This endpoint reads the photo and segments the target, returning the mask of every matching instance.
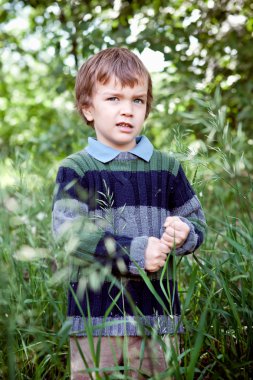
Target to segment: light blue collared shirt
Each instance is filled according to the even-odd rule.
[[[87,153],[93,157],[103,163],[106,163],[116,158],[121,152],[121,151],[108,146],[89,136],[88,141],[88,145],[85,149]],[[152,144],[146,136],[140,136],[136,138],[136,146],[132,149],[129,152],[148,162],[150,161],[154,149]]]

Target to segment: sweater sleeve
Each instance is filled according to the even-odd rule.
[[[112,273],[116,274],[131,274],[135,275],[139,274],[139,268],[144,269],[144,254],[148,240],[148,236],[142,236],[134,238],[127,236],[115,233],[108,227],[108,221],[105,214],[105,218],[96,218],[92,212],[96,206],[96,199],[99,195],[93,190],[89,188],[89,185],[85,179],[85,175],[81,176],[74,170],[70,168],[61,166],[58,171],[54,195],[52,215],[52,229],[55,239],[64,243],[67,249],[78,261],[82,265],[86,265],[95,261],[111,267]]]
[[[205,236],[207,227],[205,218],[204,213],[199,200],[189,182],[183,170],[181,165],[180,165],[172,187],[172,192],[170,196],[170,216],[178,216],[184,222],[189,226],[190,230],[188,237],[182,247],[176,249],[176,255],[184,255],[193,252],[203,243]]]

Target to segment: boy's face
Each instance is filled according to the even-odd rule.
[[[121,83],[114,76],[105,84],[97,83],[92,98],[92,105],[83,109],[84,115],[88,121],[93,121],[96,134],[98,140],[108,146],[123,151],[131,150],[136,144],[135,138],[140,134],[145,119],[148,85],[147,80],[141,81],[133,87],[126,86],[122,87]]]

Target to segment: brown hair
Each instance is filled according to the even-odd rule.
[[[75,87],[76,97],[76,107],[78,111],[84,119],[87,124],[92,125],[94,123],[88,121],[83,114],[82,109],[85,107],[89,107],[92,103],[92,97],[96,82],[99,82],[105,84],[109,81],[112,76],[115,76],[120,82],[123,87],[128,86],[132,87],[137,84],[143,79],[148,81],[147,102],[145,119],[147,117],[150,111],[153,97],[152,94],[152,83],[150,75],[143,63],[137,56],[126,48],[113,47],[103,50],[91,57],[82,65],[77,74]]]

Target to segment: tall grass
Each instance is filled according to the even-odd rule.
[[[237,154],[241,139],[231,133],[226,123],[226,118],[221,116],[217,110],[209,109],[209,120],[215,131],[219,144],[214,144],[207,141],[203,149],[197,153],[187,149],[181,157],[186,159],[185,167],[203,204],[209,225],[209,232],[206,242],[195,254],[176,260],[177,276],[182,307],[182,318],[186,331],[181,338],[181,352],[170,351],[166,343],[162,342],[168,363],[168,371],[155,378],[166,379],[170,375],[178,379],[252,379],[253,367],[253,258],[253,220],[252,180],[250,163],[247,158]],[[38,169],[26,156],[18,155],[15,159],[4,161],[1,167],[2,177],[0,192],[1,213],[0,226],[0,242],[1,246],[0,269],[0,379],[69,379],[68,329],[69,325],[66,320],[67,260],[64,253],[53,242],[50,230],[52,194],[55,171],[48,172],[47,167]],[[94,352],[99,362],[99,347],[94,347]],[[127,378],[124,374],[111,376],[111,378]],[[178,140],[182,148],[182,140],[179,135],[175,135]],[[153,339],[160,339],[154,334]]]
[[[51,286],[52,276],[57,270],[57,265],[61,266],[62,259],[52,241],[50,230],[51,187],[49,188],[46,176],[38,175],[28,160],[18,160],[15,170],[8,159],[2,167],[3,179],[0,195],[1,211],[0,234],[1,238],[0,291],[0,322],[1,326],[0,345],[0,379],[61,379],[68,378],[68,356],[67,337],[63,331],[59,332],[65,320],[65,283]]]

